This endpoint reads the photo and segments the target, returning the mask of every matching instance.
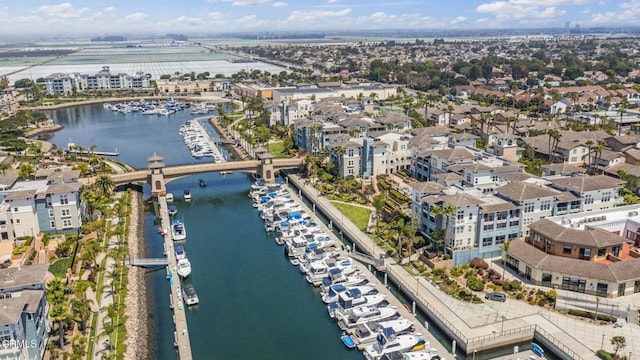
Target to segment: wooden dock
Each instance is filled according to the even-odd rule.
[[[164,237],[164,247],[168,261],[167,274],[171,271],[174,274],[171,279],[170,284],[171,291],[170,295],[170,302],[172,310],[174,314],[173,319],[175,325],[174,338],[174,345],[177,347],[178,359],[183,360],[192,360],[189,334],[186,317],[185,308],[182,304],[181,283],[180,278],[175,272],[177,260],[175,256],[174,247],[172,236],[170,230]],[[162,227],[165,229],[171,229],[171,221],[168,212],[168,206],[165,197],[158,197],[158,207],[159,215],[162,220]]]
[[[226,160],[218,147],[216,139],[212,138],[211,136],[206,130],[200,121],[200,117],[192,120],[193,124],[194,122],[196,127],[199,127],[200,131],[203,135],[211,147],[215,155],[219,158],[219,162],[226,162]]]

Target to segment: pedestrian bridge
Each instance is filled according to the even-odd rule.
[[[264,149],[255,149],[258,160],[231,161],[219,163],[205,163],[188,165],[172,166],[165,166],[162,156],[155,154],[148,158],[148,169],[110,175],[115,186],[137,185],[150,184],[152,187],[152,196],[156,197],[166,195],[166,183],[179,178],[196,174],[225,171],[238,171],[257,174],[261,176],[267,182],[274,182],[276,173],[281,170],[298,168],[303,164],[304,160],[300,158],[294,158],[276,159]]]

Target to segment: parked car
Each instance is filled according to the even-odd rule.
[[[493,292],[495,293],[489,293],[485,295],[485,299],[495,301],[505,302],[506,300],[506,294],[498,292]]]

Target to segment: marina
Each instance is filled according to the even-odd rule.
[[[201,117],[188,121],[184,124],[180,126],[179,133],[183,138],[185,144],[194,158],[199,158],[208,157],[212,158],[214,163],[225,162],[224,157],[218,148],[216,143],[203,126],[200,121]],[[201,181],[200,186],[203,186]]]

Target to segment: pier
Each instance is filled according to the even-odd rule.
[[[130,258],[125,260],[125,265],[143,267],[153,267],[166,266],[170,264],[167,258]]]
[[[213,139],[209,133],[206,130],[200,121],[203,118],[197,118],[192,120],[193,126],[199,129],[200,133],[202,133],[204,137],[211,147],[214,153],[219,160],[218,163],[227,162],[217,145],[221,141],[218,139]]]
[[[177,261],[175,255],[172,235],[169,231],[164,237],[164,247],[168,264],[167,267],[167,275],[170,271],[175,275],[170,278],[170,302],[173,313],[173,319],[175,327],[174,336],[174,344],[177,349],[178,359],[183,360],[192,360],[192,355],[185,310],[185,306],[177,303],[182,301],[180,277],[175,272]],[[165,196],[158,197],[158,205],[159,215],[162,220],[162,227],[165,229],[171,229],[170,217],[168,213],[168,207]]]

